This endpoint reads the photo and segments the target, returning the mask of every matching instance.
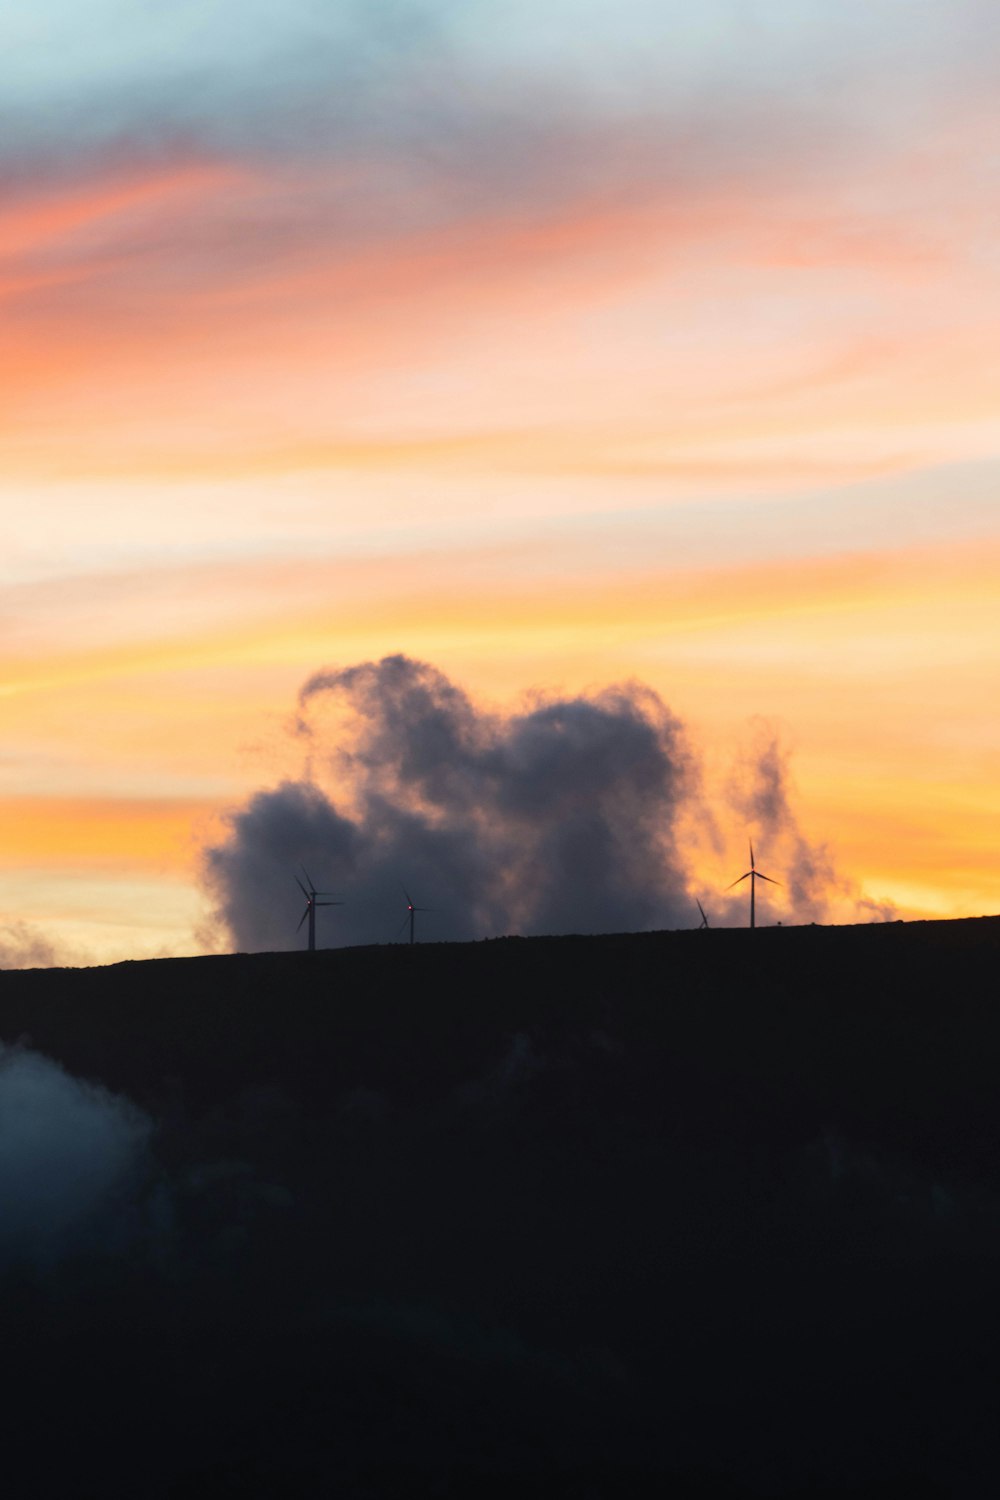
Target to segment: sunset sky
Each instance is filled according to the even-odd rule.
[[[0,116],[0,500],[4,520],[0,672],[0,962],[94,962],[216,947],[198,871],[226,809],[301,768],[288,728],[301,684],[315,672],[400,652],[430,663],[495,710],[634,678],[654,688],[684,724],[701,760],[718,836],[691,853],[699,891],[715,891],[746,868],[746,827],[720,793],[762,721],[788,751],[800,826],[830,852],[846,893],[830,919],[850,920],[861,895],[915,918],[1000,912],[1000,12],[982,0],[177,0],[39,0],[0,21],[6,69]]]

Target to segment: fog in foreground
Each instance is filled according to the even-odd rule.
[[[1000,1243],[996,1073],[1000,1035],[991,986],[1000,949],[1000,921],[525,940],[161,962],[3,975],[0,1110],[8,1125],[0,1174],[4,1218],[42,1175],[45,1202],[3,1263],[6,1357],[18,1376],[8,1401],[9,1459],[30,1455],[37,1495],[172,1496],[201,1483],[222,1494],[501,1495],[529,1486],[549,1495],[987,1495],[995,1485],[995,1289]]]

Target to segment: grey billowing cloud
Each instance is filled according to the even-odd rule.
[[[76,1249],[110,1244],[120,1238],[124,1199],[142,1167],[153,1123],[129,1101],[69,1075],[54,1061],[23,1047],[0,1047],[0,1266],[17,1261],[48,1265]]]
[[[255,795],[228,815],[228,837],[204,851],[202,874],[222,941],[247,951],[301,947],[302,869],[340,905],[316,911],[319,946],[386,942],[406,934],[406,890],[418,908],[419,937],[465,941],[495,935],[650,930],[698,925],[697,897],[708,907],[712,927],[745,924],[746,890],[708,891],[691,870],[700,849],[720,853],[718,832],[704,797],[700,762],[681,724],[656,693],[636,681],[575,697],[533,700],[527,708],[507,715],[485,710],[433,666],[397,655],[347,668],[320,671],[300,691],[294,738],[303,756],[301,773]],[[795,811],[788,752],[765,721],[755,721],[722,798],[754,841],[759,867],[782,884],[766,888],[764,921],[885,920],[897,914],[890,904],[872,902],[837,871],[829,848],[806,837]]]
[[[406,917],[403,885],[419,908],[422,936],[463,940],[497,934],[639,930],[689,924],[692,905],[677,827],[697,789],[696,770],[680,724],[653,692],[634,683],[585,696],[542,702],[507,717],[484,712],[435,668],[400,655],[311,678],[301,692],[299,736],[307,751],[308,776],[259,793],[230,817],[229,839],[205,852],[204,874],[219,917],[239,948],[285,948],[302,944],[294,926],[303,904],[292,878],[302,863],[319,886],[345,901],[343,907],[317,913],[323,943],[386,942]]]

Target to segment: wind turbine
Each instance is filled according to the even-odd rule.
[[[303,865],[302,870],[308,883],[308,887],[296,876],[294,877],[306,899],[306,906],[295,932],[299,931],[308,918],[308,951],[315,951],[315,914],[317,906],[329,906],[345,904],[339,901],[329,900],[319,900],[319,896],[328,896],[329,893],[318,892]]]
[[[433,910],[429,908],[421,908],[414,905],[405,887],[400,885],[407,903],[407,907],[409,928],[409,943],[412,945],[415,941],[415,914],[418,912],[427,912]]]
[[[777,885],[781,884],[756,869],[752,841],[750,841],[750,869],[730,885],[727,890],[733,889],[737,885],[749,878],[751,882],[750,923],[750,928],[755,929],[755,884],[758,879]]]
[[[709,923],[707,915],[700,901],[696,897],[696,902],[702,919],[699,925],[699,930],[709,928]]]

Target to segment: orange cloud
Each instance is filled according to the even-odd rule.
[[[18,258],[56,242],[65,254],[78,242],[77,231],[91,228],[105,220],[124,220],[139,208],[147,218],[150,210],[177,213],[180,199],[198,199],[238,180],[239,174],[233,168],[197,162],[171,164],[152,171],[135,171],[98,179],[90,183],[24,195],[21,200],[8,201],[0,211],[0,260]]]
[[[181,475],[411,467],[645,477],[693,486],[794,485],[861,477],[964,451],[971,421],[992,422],[1000,376],[994,349],[997,310],[981,266],[964,266],[953,237],[929,240],[921,222],[861,203],[825,205],[764,181],[563,194],[549,209],[490,211],[404,229],[379,221],[345,225],[340,194],[361,172],[281,177],[273,168],[178,163],[148,177],[105,181],[12,207],[0,228],[9,263],[0,254],[0,292],[19,293],[0,372],[7,431],[0,436],[7,473]]]

